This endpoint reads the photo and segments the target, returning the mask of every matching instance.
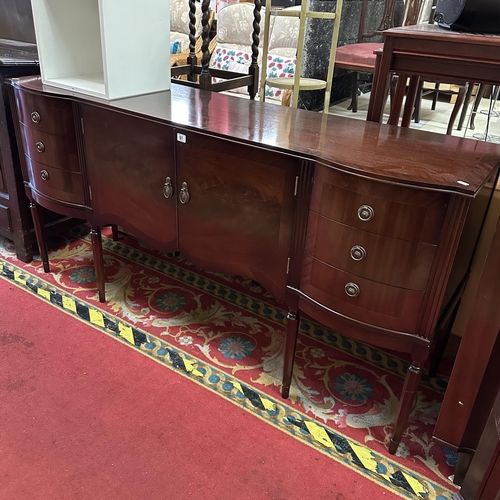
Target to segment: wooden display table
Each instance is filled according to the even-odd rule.
[[[282,395],[287,396],[291,384],[299,311],[344,334],[378,346],[412,354],[389,450],[395,451],[404,431],[425,360],[438,330],[455,307],[467,277],[474,246],[461,244],[476,241],[497,175],[500,155],[498,146],[251,101],[175,85],[170,91],[109,102],[43,86],[38,78],[15,80],[13,93],[18,113],[18,139],[24,155],[24,177],[36,220],[38,204],[67,215],[82,217],[90,222],[100,296],[104,300],[104,279],[99,227],[108,224],[120,224],[157,249],[168,252],[180,251],[193,263],[208,270],[244,275],[259,282],[288,307]],[[37,237],[44,242],[40,224]]]
[[[500,81],[500,36],[458,33],[447,30],[436,25],[427,24],[389,29],[384,32],[384,47],[382,56],[376,68],[369,106],[367,120],[381,122],[391,73],[397,73],[402,76],[413,76],[411,90],[406,100],[402,126],[409,126],[415,99],[415,94],[419,78],[449,83],[464,82],[486,83],[497,85]],[[399,78],[401,84],[392,101],[390,124],[397,124],[401,112],[406,78]]]

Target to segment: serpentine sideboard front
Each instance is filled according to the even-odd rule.
[[[299,311],[348,336],[380,347],[409,352],[413,358],[408,370],[389,449],[395,452],[405,429],[423,367],[433,343],[450,322],[466,280],[474,248],[497,176],[500,149],[495,145],[266,104],[174,85],[171,91],[112,101],[106,101],[44,86],[37,77],[13,80],[12,98],[18,113],[18,142],[23,155],[24,180],[36,221],[38,204],[62,214],[86,219],[90,223],[100,298],[105,300],[100,226],[117,223],[160,251],[183,253],[193,263],[208,270],[244,275],[259,282],[288,307],[282,395],[287,398],[292,377]],[[45,266],[49,269],[40,223],[35,224]]]

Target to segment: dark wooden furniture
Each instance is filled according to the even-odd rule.
[[[406,85],[406,77],[410,76],[411,82],[404,108],[402,122],[402,127],[408,127],[413,113],[415,98],[420,78],[448,83],[463,82],[477,82],[494,84],[498,83],[500,72],[500,37],[483,35],[451,32],[434,24],[428,24],[391,29],[384,32],[384,50],[375,72],[367,118],[371,121],[381,122],[390,73],[397,73],[401,76],[393,98],[389,123],[397,126],[400,117]],[[451,125],[458,113],[458,106],[454,106],[455,116],[450,119]]]
[[[197,60],[196,51],[195,0],[189,0],[190,12],[189,34],[190,42],[189,47],[190,53],[187,59],[187,64],[171,67],[172,82],[183,85],[218,92],[246,86],[251,100],[255,99],[259,86],[259,71],[258,60],[260,35],[261,7],[261,0],[254,0],[254,13],[251,63],[247,74],[213,68],[209,68],[211,53],[209,49],[211,33],[209,22],[210,16],[209,10],[210,0],[202,0],[201,6],[202,12],[202,34],[201,61]],[[224,81],[214,82],[212,78],[220,78]],[[178,78],[183,76],[187,78]]]
[[[500,310],[497,303],[500,292],[500,186],[497,185],[483,235],[478,251],[477,265],[474,266],[473,273],[477,278],[471,280],[472,297],[470,314],[457,356],[434,432],[435,440],[459,453],[459,459],[455,474],[455,483],[461,484],[476,450],[482,433],[497,394],[500,389],[500,372],[497,367],[500,356]],[[480,254],[485,254],[481,259]]]
[[[464,480],[459,494],[454,495],[454,500],[497,500],[500,496],[500,393],[497,394],[494,405],[488,418],[480,439],[477,449]]]
[[[91,222],[100,296],[105,299],[99,228],[105,224],[120,224],[162,251],[180,251],[195,264],[211,270],[244,275],[258,281],[289,308],[282,394],[287,398],[292,376],[299,310],[348,336],[383,347],[411,353],[412,361],[408,371],[390,448],[394,453],[403,433],[424,363],[428,355],[438,320],[454,309],[467,275],[473,248],[464,244],[477,239],[498,169],[500,149],[494,145],[348,119],[240,99],[174,85],[171,91],[109,102],[42,86],[38,78],[15,80],[13,92],[18,112],[18,139],[24,155],[24,177],[36,219],[37,204],[71,216],[79,215]],[[37,225],[37,235],[43,243],[42,225]]]
[[[32,223],[29,211],[28,200],[25,195],[10,107],[5,79],[20,76],[38,74],[39,70],[37,53],[35,44],[0,39],[0,184],[0,234],[14,242],[17,257],[24,262],[29,262],[32,258],[32,245],[34,238],[32,234]]]

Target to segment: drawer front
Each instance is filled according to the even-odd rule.
[[[436,246],[412,241],[392,238],[345,226],[310,211],[307,240],[305,251],[310,255],[334,267],[367,279],[403,288],[425,291],[428,282],[430,271],[436,250]]]
[[[37,162],[60,169],[69,170],[75,172],[80,172],[76,141],[75,137],[50,134],[36,129],[21,125],[22,138],[26,154],[32,159]]]
[[[416,333],[418,319],[424,296],[421,292],[395,287],[375,282],[347,273],[325,264],[309,256],[305,256],[303,272],[301,283],[301,290],[304,294],[323,305],[343,315],[358,321],[383,328],[409,333]]]
[[[0,204],[0,229],[1,229],[5,231],[12,232],[10,217],[10,213],[9,208],[5,206]]]
[[[26,161],[31,185],[41,194],[58,201],[79,205],[83,205],[85,201],[82,177],[80,173],[57,169],[39,163],[26,156]]]
[[[437,244],[449,201],[449,195],[440,193],[402,187],[364,179],[351,175],[347,175],[325,167],[317,167],[315,174],[311,205],[312,210],[326,217],[346,225],[374,233],[406,240]]]
[[[31,128],[54,134],[74,136],[74,127],[73,114],[71,102],[60,98],[53,98],[34,94],[16,89],[15,92],[17,104],[20,114],[20,121]]]

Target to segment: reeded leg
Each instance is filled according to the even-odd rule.
[[[101,232],[99,226],[91,226],[90,234],[91,236],[92,248],[96,275],[99,300],[101,302],[105,302],[105,281],[103,260],[102,243]]]
[[[422,369],[420,363],[412,362],[409,367],[406,376],[402,393],[400,398],[400,402],[397,417],[389,447],[389,452],[392,454],[396,453],[398,447],[407,424],[407,421],[415,399],[416,393],[422,374]]]
[[[50,272],[50,268],[47,249],[44,235],[43,224],[38,208],[37,202],[30,200],[30,208],[33,221],[36,238],[42,262],[44,271],[46,272]]]
[[[299,314],[297,309],[290,308],[287,315],[284,360],[282,385],[282,389],[281,393],[283,398],[288,398],[292,379],[296,346],[297,340],[299,320]]]

